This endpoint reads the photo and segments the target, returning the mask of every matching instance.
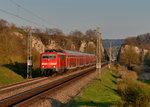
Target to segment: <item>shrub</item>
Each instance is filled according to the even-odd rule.
[[[117,68],[121,67],[120,66],[119,62],[118,64],[117,62],[114,66]]]
[[[118,86],[118,91],[122,97],[123,100],[127,102],[125,103],[128,105],[130,105],[138,107],[149,107],[150,103],[150,86],[149,86],[146,84],[140,82],[136,83],[138,82],[131,82],[127,81],[129,82],[120,83]]]
[[[113,66],[110,68],[110,72],[111,71],[116,74],[118,74],[119,71],[118,70],[115,66]]]
[[[125,105],[126,106],[130,106],[130,105],[138,107],[150,107],[147,105],[150,105],[150,86],[146,84],[139,82],[135,81],[137,80],[137,76],[136,72],[130,71],[124,71],[120,72],[120,74],[121,78],[117,80],[118,85],[117,89],[118,87],[118,92],[121,96],[124,101],[126,102]]]
[[[138,77],[136,73],[136,72],[131,71],[127,70],[125,71],[119,72],[119,75],[123,81],[131,81],[135,82],[136,81]]]
[[[141,68],[139,66],[135,66],[133,69],[138,75],[141,74]]]
[[[124,101],[125,98],[125,90],[127,86],[127,84],[125,83],[126,82],[120,79],[118,79],[117,83],[118,81],[118,88],[117,86],[118,92],[121,96]]]

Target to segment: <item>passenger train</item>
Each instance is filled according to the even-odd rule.
[[[61,72],[65,72],[71,70],[73,70],[81,68],[88,66],[95,65],[96,63],[96,56],[93,54],[89,54],[80,52],[76,52],[67,50],[47,50],[43,53],[41,53],[41,57],[40,66],[41,70],[40,70],[43,75],[46,76],[52,75],[52,74],[56,72],[60,73]]]

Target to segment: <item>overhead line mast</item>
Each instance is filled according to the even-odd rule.
[[[110,40],[110,47],[109,52],[110,50],[109,54],[110,52],[109,59],[109,69],[111,67],[112,55],[112,42]]]
[[[32,78],[32,64],[33,66],[32,59],[32,38],[31,27],[29,27],[28,30],[28,41],[27,54],[27,76],[28,80],[30,78]]]
[[[101,81],[101,59],[102,55],[101,48],[101,34],[100,29],[101,28],[97,27],[97,60],[96,67],[97,75],[97,79],[100,79]]]

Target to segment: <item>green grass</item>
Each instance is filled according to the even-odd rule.
[[[116,83],[117,75],[116,75],[112,73],[107,71],[102,77],[102,81],[96,80],[95,79],[93,85],[89,86],[81,96],[74,98],[74,100],[72,104],[71,103],[71,107],[92,107],[90,106],[99,107],[106,107],[115,106],[119,105],[121,101],[121,97],[118,95],[117,90],[117,85]]]
[[[3,86],[8,84],[17,82],[25,80],[22,76],[16,73],[12,70],[8,68],[4,67],[0,67],[0,86]]]
[[[143,82],[150,85],[150,80],[145,80],[141,81]]]

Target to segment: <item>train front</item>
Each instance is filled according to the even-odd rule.
[[[57,53],[53,53],[45,52],[47,53],[42,53],[41,56],[40,69],[41,67],[41,74],[44,74],[42,75],[47,76],[52,75],[56,70],[57,72]]]

